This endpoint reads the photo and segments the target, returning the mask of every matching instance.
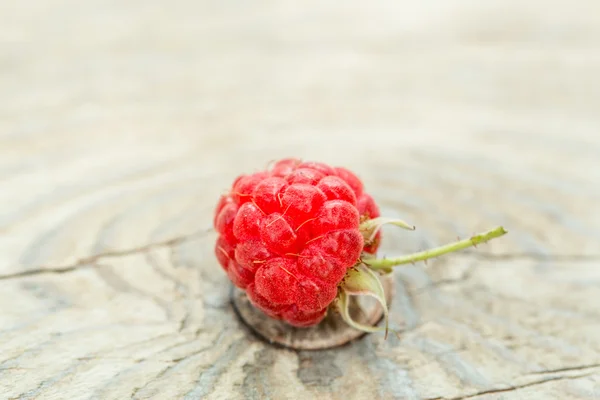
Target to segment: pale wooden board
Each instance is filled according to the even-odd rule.
[[[0,6],[0,398],[45,399],[201,398],[218,399],[254,398],[513,399],[600,399],[600,269],[600,4],[595,1],[515,1],[331,2],[169,2],[55,1],[26,0]],[[255,338],[236,318],[229,303],[227,281],[212,257],[214,233],[209,231],[215,200],[239,173],[257,170],[281,156],[296,156],[349,166],[359,173],[388,216],[399,216],[418,225],[415,233],[387,229],[382,253],[389,255],[418,250],[502,224],[511,234],[478,249],[398,271],[392,321],[407,328],[400,339],[371,335],[351,346],[320,352],[296,352],[272,347]]]

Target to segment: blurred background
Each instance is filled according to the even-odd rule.
[[[543,222],[530,218],[531,211],[551,221],[581,209],[583,196],[597,196],[600,120],[600,5],[595,1],[438,1],[405,2],[263,1],[248,2],[61,0],[25,0],[3,4],[0,13],[0,176],[4,179],[0,218],[6,232],[17,229],[5,248],[9,264],[37,265],[59,249],[48,247],[44,230],[56,230],[56,223],[90,226],[83,214],[100,213],[105,218],[129,206],[148,210],[144,225],[160,212],[189,213],[157,235],[163,237],[209,225],[214,200],[238,174],[263,168],[272,159],[293,156],[349,166],[362,176],[390,212],[407,213],[420,226],[432,215],[447,220],[464,219],[447,230],[464,236],[487,225],[514,221],[531,231],[520,239],[518,251],[540,251],[550,239],[534,232]],[[94,252],[146,242],[150,233],[117,239],[114,230],[93,247]],[[598,212],[568,221],[579,234],[591,234],[590,222],[598,222]],[[22,255],[32,230],[43,238],[32,238],[36,251]],[[573,251],[591,252],[592,248],[573,239]],[[46,204],[52,204],[52,217],[45,215]],[[69,252],[82,246],[79,242],[69,244]]]

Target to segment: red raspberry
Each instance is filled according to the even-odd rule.
[[[391,259],[378,259],[372,256],[378,249],[382,224],[391,224],[413,231],[415,227],[399,219],[381,218],[378,207],[371,196],[365,192],[361,180],[347,169],[333,167],[320,163],[286,159],[275,163],[269,170],[239,177],[234,182],[230,193],[220,199],[215,210],[214,227],[219,234],[215,250],[217,258],[234,285],[244,290],[252,304],[270,317],[283,320],[291,325],[301,327],[316,325],[324,318],[330,305],[337,299],[334,307],[349,325],[364,332],[388,331],[388,314],[384,290],[375,272],[388,273],[396,266],[425,260],[482,243],[506,234],[506,230],[502,227],[436,248]],[[367,295],[374,296],[382,305],[386,322],[385,328],[362,325],[350,317],[348,296]]]
[[[214,226],[219,235],[216,245],[217,259],[235,285],[245,290],[252,304],[270,317],[281,319],[294,326],[310,326],[319,323],[326,315],[328,307],[336,297],[339,285],[349,269],[357,264],[362,252],[374,254],[378,247],[380,232],[371,243],[366,244],[359,226],[362,222],[379,217],[379,210],[372,197],[363,191],[363,184],[353,173],[343,168],[336,168],[320,163],[286,159],[275,163],[269,170],[239,177],[233,183],[231,193],[221,198],[215,211]]]

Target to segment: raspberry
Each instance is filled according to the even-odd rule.
[[[269,170],[239,177],[234,182],[230,194],[221,197],[217,206],[214,221],[215,228],[219,234],[216,246],[216,256],[233,283],[246,291],[253,305],[271,317],[280,318],[294,326],[309,326],[318,323],[325,315],[328,307],[335,299],[339,285],[348,270],[357,264],[366,244],[359,228],[361,221],[378,217],[379,211],[372,198],[364,192],[362,183],[353,173],[343,168],[334,168],[322,163],[286,159],[275,163]],[[367,248],[373,254],[378,247],[372,245]]]
[[[387,222],[409,229],[415,228],[402,221],[381,218],[379,209],[373,198],[366,192],[360,179],[349,170],[316,162],[304,162],[294,159],[285,159],[277,162],[269,170],[238,177],[233,183],[230,193],[221,197],[217,204],[213,223],[218,234],[215,249],[217,259],[234,285],[244,290],[252,304],[271,318],[280,319],[293,326],[308,327],[319,323],[337,298],[338,308],[346,322],[358,329],[373,331],[381,328],[361,326],[348,319],[347,296],[361,294],[375,295],[387,311],[380,284],[373,271],[390,272],[392,266],[422,260],[482,242],[505,233],[503,229],[438,249],[390,260],[374,259],[381,239],[381,226]]]

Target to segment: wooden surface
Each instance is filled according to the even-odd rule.
[[[19,0],[0,6],[0,398],[5,399],[491,399],[600,399],[600,35],[600,4],[596,1],[355,1],[255,2]],[[212,255],[211,213],[216,199],[238,173],[263,168],[272,158],[295,156],[352,167],[390,216],[399,216],[418,225],[415,232],[386,229],[383,252],[389,255],[418,250],[502,224],[511,234],[478,249],[396,271],[397,289],[391,308],[392,323],[407,327],[400,339],[375,334],[342,349],[299,353],[270,346],[254,337],[236,318],[229,301],[227,280]]]

